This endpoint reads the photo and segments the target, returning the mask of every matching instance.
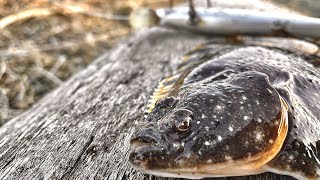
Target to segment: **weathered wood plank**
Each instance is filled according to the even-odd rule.
[[[0,177],[11,179],[23,178],[27,179],[36,178],[67,178],[76,177],[80,179],[90,177],[111,178],[120,177],[133,171],[127,166],[128,142],[136,124],[142,117],[143,108],[149,95],[156,84],[170,69],[170,63],[185,51],[201,41],[204,41],[204,37],[188,35],[160,29],[154,29],[147,32],[142,32],[118,45],[112,52],[103,56],[85,70],[45,97],[34,107],[2,127],[0,131],[0,158]],[[141,173],[136,176],[142,177]]]

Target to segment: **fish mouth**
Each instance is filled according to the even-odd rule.
[[[130,147],[132,150],[142,147],[146,147],[154,145],[158,144],[157,143],[157,142],[154,138],[146,136],[138,136],[136,137],[132,139],[131,139],[130,143]]]
[[[140,147],[147,146],[158,146],[164,148],[165,148],[167,144],[162,135],[155,130],[150,128],[149,128],[145,130],[137,133],[136,135],[131,138],[130,142],[130,146],[132,150],[136,149]]]
[[[148,147],[152,146],[152,143],[142,142],[138,140],[132,140],[130,145],[130,149],[137,149],[141,147]]]
[[[155,156],[157,157],[164,156],[168,151],[168,143],[165,137],[157,131],[151,128],[147,129],[139,132],[131,138],[130,142],[130,146],[131,150],[129,158],[129,163],[134,167],[138,169],[143,169],[148,168],[148,164],[154,160],[150,158]]]

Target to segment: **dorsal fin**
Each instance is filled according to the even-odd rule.
[[[178,63],[177,68],[174,74],[170,76],[166,77],[159,83],[157,87],[152,94],[148,102],[147,107],[145,111],[145,115],[151,112],[154,108],[157,100],[165,98],[165,97],[174,96],[178,93],[180,87],[183,85],[185,77],[196,67],[200,64],[214,56],[216,54],[212,47],[205,46],[203,45],[199,45],[192,50],[188,53],[181,57]]]
[[[147,106],[145,113],[147,114],[149,113],[154,109],[156,101],[163,98],[168,97],[169,92],[170,92],[175,84],[176,80],[179,78],[181,73],[179,73],[172,76],[169,76],[164,79],[159,83],[157,87],[154,91],[149,100]]]

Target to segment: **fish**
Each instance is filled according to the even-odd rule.
[[[190,7],[176,7],[171,9],[157,9],[156,11],[159,21],[157,21],[160,26],[198,33],[200,34],[221,35],[232,35],[239,34],[243,35],[276,36],[307,38],[319,39],[320,37],[319,30],[320,32],[320,19],[291,13],[269,12],[262,12],[257,10],[237,9],[208,8],[200,7],[196,8],[195,13],[196,19],[192,20],[189,14],[190,10]]]
[[[148,8],[141,8],[137,9],[130,14],[129,21],[130,25],[135,29],[145,28],[147,27],[158,26],[170,29],[176,29],[200,34],[215,35],[246,35],[263,36],[298,37],[302,39],[313,39],[318,40],[320,37],[320,19],[301,15],[293,13],[268,12],[264,12],[256,10],[240,9],[225,9],[210,7],[212,8],[197,7],[196,9],[193,6],[189,7],[164,8],[155,10]],[[194,12],[194,14],[190,16],[190,12]]]
[[[320,62],[318,45],[303,40],[287,38],[249,38],[243,38],[236,43],[209,41],[193,49],[180,59],[175,71],[161,81],[151,96],[150,100],[146,107],[146,118],[133,135],[130,141],[131,149],[129,157],[129,162],[132,167],[142,172],[156,176],[196,179],[211,177],[248,176],[268,172],[291,176],[297,179],[320,179]]]

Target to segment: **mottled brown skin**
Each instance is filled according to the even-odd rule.
[[[277,173],[291,175],[297,178],[319,178],[320,141],[320,70],[293,53],[276,50],[272,51],[262,47],[237,47],[229,48],[224,55],[220,56],[209,55],[207,60],[205,54],[215,51],[208,46],[203,47],[188,54],[197,54],[179,66],[180,77],[175,79],[174,84],[167,96],[158,100],[152,112],[148,114],[148,125],[140,129],[132,139],[132,144],[141,143],[136,147],[134,147],[130,155],[130,162],[133,166],[148,172],[149,170],[159,172],[171,169],[180,170],[183,174],[186,169],[196,169],[193,173],[201,172],[203,167],[230,161],[240,161],[267,151],[272,147],[278,136],[279,123],[281,108],[280,97],[282,97],[289,106],[288,117],[289,131],[281,151],[275,158],[266,164],[267,170]],[[257,56],[257,51],[261,53]]]

